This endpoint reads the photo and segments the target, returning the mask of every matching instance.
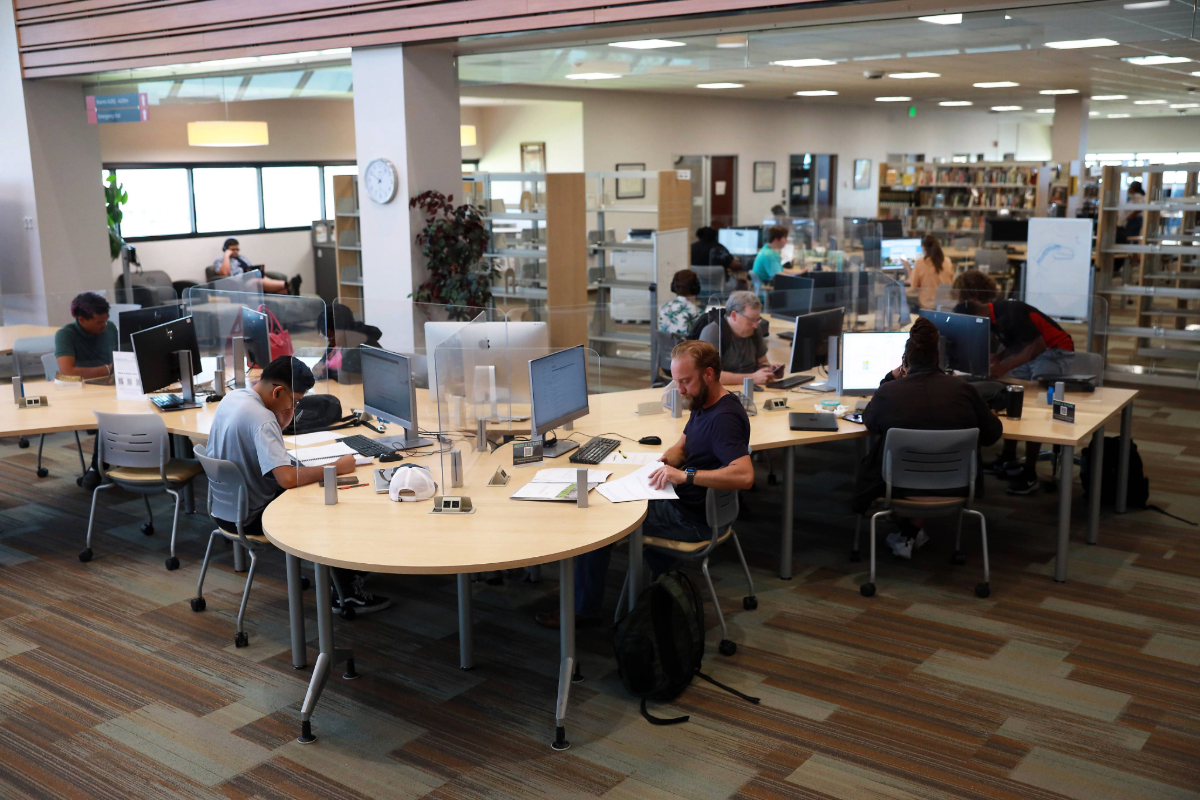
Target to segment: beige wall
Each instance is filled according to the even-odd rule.
[[[1200,152],[1200,117],[1193,111],[1190,115],[1171,118],[1104,120],[1094,120],[1090,121],[1088,148],[1088,153],[1163,152]]]

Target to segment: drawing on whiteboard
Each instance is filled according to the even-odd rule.
[[[1076,256],[1073,249],[1060,244],[1051,244],[1044,248],[1038,256],[1036,262],[1040,267],[1049,256],[1052,260],[1065,261],[1071,260]]]

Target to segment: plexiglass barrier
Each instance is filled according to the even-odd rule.
[[[193,291],[201,292],[214,290],[244,293],[263,294],[262,281],[263,276],[260,270],[254,269],[237,274],[218,278],[213,281],[199,284],[184,291],[184,299],[188,298],[189,294]]]
[[[192,315],[201,355],[211,357],[224,355],[232,367],[234,356],[234,337],[241,337],[247,361],[260,367],[265,366],[274,358],[302,348],[322,348],[328,345],[325,302],[318,297],[279,295],[265,295],[253,292],[236,292],[192,287],[187,292],[188,312]]]

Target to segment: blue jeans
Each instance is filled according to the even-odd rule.
[[[1014,368],[1008,373],[1012,378],[1029,381],[1036,380],[1042,376],[1057,376],[1069,374],[1073,363],[1074,353],[1056,348],[1049,348],[1030,361]]]
[[[577,616],[596,617],[600,616],[604,598],[606,577],[611,557],[611,544],[575,558],[575,611]],[[711,533],[684,515],[672,501],[654,500],[648,503],[647,515],[642,525],[643,535],[679,541],[696,542],[710,538]],[[644,559],[655,577],[671,569],[678,560],[669,554],[648,548],[643,554]]]

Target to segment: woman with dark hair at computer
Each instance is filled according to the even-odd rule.
[[[911,327],[902,363],[885,376],[863,415],[864,424],[870,432],[878,436],[861,467],[852,506],[855,513],[861,514],[886,491],[882,471],[882,453],[886,433],[893,428],[928,430],[954,430],[979,428],[979,447],[991,445],[1002,436],[1002,422],[988,408],[975,388],[960,378],[942,372],[939,368],[939,332],[931,321],[920,317]],[[922,529],[925,520],[896,518],[901,530],[888,536],[887,541],[896,556],[910,558],[914,549],[922,546],[928,539]],[[982,495],[982,479],[977,484],[976,495]]]
[[[919,307],[934,310],[938,286],[949,284],[954,280],[954,266],[950,259],[944,255],[938,238],[931,234],[926,234],[921,241],[923,255],[911,264],[907,259],[902,259],[906,272],[906,277],[911,288],[917,290]]]
[[[696,273],[691,270],[678,270],[673,277],[670,289],[677,297],[659,306],[659,327],[660,331],[685,337],[691,326],[702,313],[697,301],[701,289],[699,279]]]

